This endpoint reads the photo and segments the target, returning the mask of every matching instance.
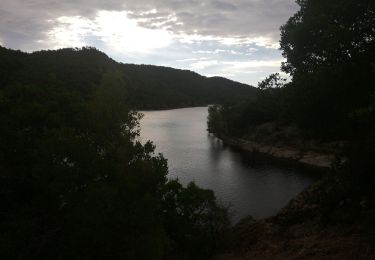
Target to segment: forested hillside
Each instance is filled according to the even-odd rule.
[[[253,98],[256,92],[256,88],[223,78],[217,77],[208,78],[187,70],[181,70],[158,66],[125,64],[116,62],[103,53],[93,48],[50,50],[52,51],[40,51],[29,54],[0,47],[0,72],[2,76],[0,80],[1,86],[16,83],[29,83],[40,84],[53,79],[67,88],[85,90],[93,84],[98,84],[104,72],[109,71],[118,71],[125,82],[127,93],[127,102],[131,107],[141,109],[151,109],[185,107],[244,100]]]

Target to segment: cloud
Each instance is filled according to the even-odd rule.
[[[279,71],[282,59],[268,60],[254,60],[232,61],[222,61],[214,59],[206,59],[202,60],[194,58],[191,58],[180,61],[185,63],[185,68],[196,71],[206,76],[221,76],[225,77],[234,78],[239,75],[255,78],[257,79],[251,82],[253,85],[260,77],[260,75],[264,77],[269,74]],[[186,63],[189,65],[186,67]]]
[[[94,39],[100,40],[116,51],[134,53],[146,53],[152,50],[162,48],[168,46],[171,42],[173,38],[169,32],[165,30],[159,29],[154,30],[138,26],[137,22],[128,18],[127,12],[110,11],[100,11],[95,18],[91,20],[83,17],[77,16],[69,17],[63,16],[58,18],[54,21],[55,27],[47,32],[48,38],[55,48],[70,46],[75,47],[83,46]]]
[[[173,14],[179,24],[170,25],[174,32],[181,31],[189,35],[194,34],[206,36],[214,36],[224,38],[237,38],[237,40],[256,39],[260,37],[266,38],[273,41],[274,44],[278,42],[279,34],[278,29],[297,9],[293,0],[266,0],[262,1],[256,0],[239,0],[235,1],[227,0],[223,1],[211,0],[200,1],[190,0],[185,1],[153,1],[157,8],[156,8],[161,14],[166,13]],[[136,5],[136,2],[126,4],[130,7]],[[138,1],[137,4],[142,4],[149,1]],[[134,17],[139,17],[138,13],[134,13]],[[154,15],[149,20],[150,25]],[[147,26],[147,21],[142,25]]]
[[[181,39],[188,35],[199,35],[201,40],[206,40],[210,37],[228,44],[237,44],[253,42],[260,46],[276,47],[279,36],[278,28],[297,10],[293,0],[239,0],[235,1],[229,0],[131,0],[79,0],[73,1],[41,0],[2,0],[0,4],[0,36],[9,47],[25,47],[29,49],[38,49],[41,42],[47,44],[51,33],[61,29],[61,17],[74,17],[87,21],[94,22],[102,11],[117,11],[111,14],[120,21],[116,26],[121,27],[122,20],[117,17],[121,14],[136,22],[139,27],[162,30],[168,30],[170,34],[179,35]],[[78,44],[79,40],[74,40],[73,44]]]
[[[54,21],[48,21],[56,25],[49,31],[45,33],[48,35],[48,41],[52,48],[59,48],[67,46],[76,47],[80,47],[85,45],[86,38],[93,34],[97,26],[93,22],[88,19],[83,18],[78,16],[70,17],[63,16],[58,18]],[[46,40],[42,42],[46,44]]]
[[[227,50],[223,49],[217,49],[213,50],[203,50],[193,51],[194,54],[222,54],[224,53],[236,55],[243,55],[246,53],[242,53],[234,50],[228,49]]]
[[[99,31],[98,35],[102,37],[103,41],[107,43],[118,51],[131,52],[147,52],[155,49],[159,49],[170,45],[173,39],[171,33],[163,29],[152,29],[140,27],[137,22],[128,18],[128,14],[125,12],[117,12],[101,11],[96,18],[95,21],[98,25]]]
[[[235,69],[241,70],[257,68],[266,68],[268,67],[279,68],[284,60],[265,60],[267,61],[261,60],[250,60],[248,61],[237,61],[223,62],[223,64],[228,65]]]
[[[204,60],[202,61],[198,61],[190,64],[190,68],[194,70],[199,70],[206,69],[206,68],[214,66],[219,64],[219,61],[215,60]]]
[[[229,78],[234,76],[234,74],[228,73],[216,73],[214,74],[207,74],[204,76],[211,77],[220,77]]]
[[[200,60],[197,58],[188,58],[184,59],[176,60],[178,62],[188,62]]]

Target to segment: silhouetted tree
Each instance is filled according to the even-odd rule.
[[[166,177],[168,171],[166,159],[161,155],[154,155],[154,146],[149,142],[143,145],[137,140],[140,115],[127,106],[126,84],[121,73],[117,71],[104,72],[98,84],[77,88],[68,87],[55,75],[40,79],[40,84],[10,83],[0,88],[0,185],[0,202],[2,206],[0,217],[0,259],[162,259],[177,251],[181,255],[190,255],[182,244],[185,240],[174,239],[180,234],[197,230],[197,239],[205,239],[199,248],[206,257],[213,247],[215,236],[207,236],[204,232],[220,219],[223,229],[227,226],[226,210],[217,205],[212,192],[200,189],[194,185],[185,188],[180,185],[178,190],[171,190]],[[178,206],[187,208],[197,213],[207,201],[210,205],[203,209],[205,215],[179,223],[183,229],[174,230],[166,219],[175,214],[176,208],[165,208],[167,196],[177,197],[186,193],[198,200],[178,200]],[[195,240],[189,237],[190,244]]]

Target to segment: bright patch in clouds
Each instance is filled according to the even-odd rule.
[[[147,53],[156,49],[164,48],[171,44],[173,37],[167,30],[161,29],[151,29],[140,27],[137,20],[129,19],[126,11],[99,11],[96,17],[92,20],[78,16],[74,17],[60,17],[54,22],[58,25],[48,33],[51,42],[54,42],[56,48],[63,47],[78,47],[86,45],[92,39],[99,39],[108,46],[120,52],[137,53]]]
[[[200,61],[195,62],[189,65],[192,70],[200,70],[217,65],[220,63],[216,60],[202,60]]]
[[[207,74],[204,76],[211,77],[220,77],[229,78],[235,76],[234,74],[226,73],[217,73],[215,74]]]
[[[52,30],[47,33],[49,40],[53,44],[53,48],[62,48],[67,46],[74,47],[81,47],[85,45],[85,38],[91,34],[95,32],[95,24],[91,21],[87,19],[78,16],[74,17],[69,17],[63,16],[54,21],[48,21],[51,23],[58,24]]]
[[[152,50],[163,48],[171,44],[173,37],[169,32],[163,29],[149,29],[138,26],[137,21],[135,20],[128,19],[126,12],[116,12],[100,11],[95,21],[98,25],[99,35],[102,36],[102,40],[119,51],[140,52],[149,52]],[[155,11],[153,10],[149,12]]]

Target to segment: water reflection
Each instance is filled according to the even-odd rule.
[[[286,204],[304,188],[316,180],[316,176],[304,174],[299,170],[291,168],[279,167],[250,160],[245,156],[229,147],[224,145],[221,140],[207,133],[206,128],[207,108],[194,108],[159,111],[142,112],[146,115],[141,121],[141,141],[153,140],[157,147],[157,152],[161,152],[168,160],[170,178],[178,178],[184,185],[193,180],[202,187],[214,190],[217,197],[224,203],[233,205],[232,209],[235,213],[233,221],[236,221],[250,214],[257,218],[270,216]]]

